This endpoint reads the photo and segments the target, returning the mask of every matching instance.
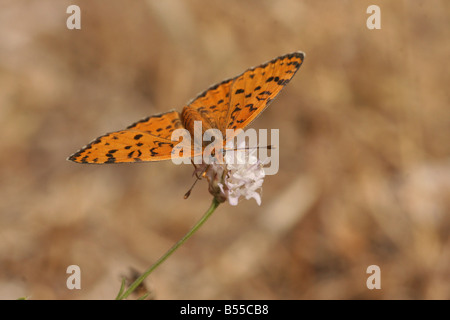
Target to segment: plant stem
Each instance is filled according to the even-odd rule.
[[[202,217],[185,235],[182,239],[181,239],[167,251],[164,255],[160,257],[158,261],[149,268],[137,279],[136,279],[124,293],[120,292],[116,298],[116,300],[122,300],[127,298],[146,278],[148,276],[186,241],[203,225],[216,209],[220,203],[214,198],[210,207],[207,211]]]

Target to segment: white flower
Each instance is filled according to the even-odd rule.
[[[245,143],[238,146],[239,151],[234,150],[227,144],[228,150],[224,158],[225,163],[221,163],[214,161],[208,165],[204,164],[196,170],[203,169],[209,182],[209,192],[220,202],[228,201],[233,206],[238,204],[239,198],[243,197],[248,200],[252,198],[260,205],[261,203],[261,195],[263,180],[265,176],[263,165],[255,155],[256,149],[246,149]]]

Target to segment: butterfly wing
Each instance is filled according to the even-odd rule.
[[[183,113],[185,121],[190,121],[197,118],[196,116],[190,116],[190,113],[198,113],[208,122],[203,124],[205,128],[213,128],[220,129],[221,124],[225,123],[227,117],[231,95],[230,94],[234,79],[229,79],[211,87],[196,97],[184,108]],[[192,127],[193,123],[185,123],[186,128]]]
[[[183,111],[183,114],[194,112],[201,114],[202,118],[208,121],[208,127],[219,129],[225,138],[226,128],[235,129],[239,129],[248,126],[269,104],[292,78],[300,67],[304,59],[304,55],[301,51],[281,56],[259,66],[251,68],[235,78],[229,79],[222,82],[211,87],[199,95],[188,104]],[[186,123],[186,128],[193,124]],[[196,117],[188,117],[193,119]]]
[[[226,80],[206,90],[190,102],[183,110],[184,115],[194,115],[183,120],[188,121],[201,118],[208,123],[204,123],[204,127],[215,128],[219,129],[225,138],[227,128],[236,129],[245,128],[262,112],[292,78],[300,67],[304,59],[304,54],[300,52],[295,52],[274,59],[257,67],[251,68],[235,78]],[[193,156],[200,152],[193,150],[190,155],[181,155],[171,139],[172,132],[176,129],[186,127],[192,127],[191,122],[183,125],[179,112],[173,111],[168,113],[152,116],[135,123],[124,130],[113,132],[98,138],[68,158],[72,161],[82,163],[111,163],[166,160],[171,158],[174,153],[183,156]]]
[[[68,160],[80,163],[92,163],[96,164],[109,163],[137,162],[142,161],[155,161],[171,159],[172,153],[177,154],[176,149],[177,141],[171,141],[172,132],[176,129],[183,128],[179,113],[175,111],[165,113],[148,117],[129,126],[127,129],[109,133],[96,139],[80,150],[69,157]]]
[[[259,66],[249,69],[235,79],[232,86],[230,103],[225,122],[220,124],[222,131],[226,129],[242,129],[249,125],[270,103],[280,92],[293,77],[304,61],[304,54],[301,52],[297,52],[281,56]]]

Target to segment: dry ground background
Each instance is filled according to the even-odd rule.
[[[24,296],[34,299],[113,299],[118,291],[121,276],[129,274],[131,268],[143,271],[186,232],[211,204],[205,181],[199,184],[188,201],[182,198],[192,181],[192,166],[176,166],[169,162],[128,165],[89,166],[70,163],[65,158],[95,137],[122,128],[146,116],[172,109],[180,110],[187,101],[211,85],[279,55],[298,50],[306,52],[306,61],[292,82],[254,124],[254,128],[280,129],[280,173],[265,179],[262,205],[243,200],[236,208],[225,203],[190,241],[168,260],[145,282],[155,299],[450,299],[450,105],[449,101],[450,1],[258,1],[254,0],[122,1],[34,1],[0,0],[0,298],[13,299]],[[82,7],[82,29],[78,31],[66,29],[66,9],[72,3]],[[66,268],[73,263],[82,267],[82,289],[71,291],[66,288]],[[366,8],[373,3],[381,6],[382,30],[366,29]],[[366,268],[373,263],[381,268],[381,290],[366,289]]]

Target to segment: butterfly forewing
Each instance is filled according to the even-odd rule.
[[[80,163],[93,163],[97,164],[148,161],[153,161],[166,160],[171,158],[173,149],[177,142],[171,141],[171,135],[174,130],[182,127],[181,120],[178,112],[175,111],[149,117],[133,124],[125,130],[118,131],[107,134],[98,138],[74,154],[69,157],[69,160]]]
[[[190,102],[186,108],[185,112],[197,112],[201,114],[203,118],[209,122],[203,125],[203,127],[220,129],[221,124],[225,123],[229,108],[230,102],[230,92],[234,79],[229,79],[211,87],[202,93]],[[194,124],[186,123],[186,127],[192,126]]]
[[[248,70],[236,78],[231,89],[231,96],[229,109],[227,115],[226,122],[221,124],[222,128],[235,129],[242,129],[249,125],[269,104],[292,78],[301,65],[304,59],[304,53],[298,52],[279,57],[269,62],[257,67]]]
[[[144,131],[155,136],[171,140],[171,135],[174,130],[179,128],[183,128],[182,122],[180,116],[180,114],[176,111],[172,111],[170,112],[164,113],[157,115],[151,116],[141,120],[127,127],[128,130],[134,129],[132,130]]]

